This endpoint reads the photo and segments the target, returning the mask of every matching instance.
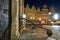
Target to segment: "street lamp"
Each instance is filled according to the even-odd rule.
[[[22,18],[26,18],[26,15],[24,14],[23,13]]]
[[[21,22],[19,23],[22,30],[23,28],[25,31],[26,27],[26,15],[24,14],[23,13],[20,17],[20,19],[19,21]]]
[[[22,14],[22,18],[23,18],[22,22],[23,26],[23,29],[27,29],[25,28],[26,26],[26,15],[24,14]]]
[[[59,19],[59,14],[54,14],[53,17],[56,21],[57,20]]]
[[[51,14],[51,19],[52,21],[56,21],[59,20],[59,14],[58,13],[55,13]]]
[[[51,15],[53,13],[50,12],[47,14]]]

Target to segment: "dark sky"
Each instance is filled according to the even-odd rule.
[[[47,4],[48,8],[52,5],[54,5],[54,6],[56,10],[60,10],[60,0],[26,0],[24,1],[25,7],[28,2],[29,5],[31,9],[32,5],[33,5],[37,8],[38,7],[42,7],[43,4]]]

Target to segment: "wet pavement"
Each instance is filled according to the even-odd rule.
[[[50,37],[48,37],[48,36],[45,29],[39,28],[37,28],[33,30],[29,28],[25,29],[27,30],[23,30],[23,32],[22,32],[20,37],[19,40],[22,40],[20,39],[25,40],[60,40],[60,27],[51,27],[51,28],[53,35]]]

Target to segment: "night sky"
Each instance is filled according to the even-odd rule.
[[[35,7],[35,8],[40,7],[41,8],[43,4],[47,4],[48,8],[52,5],[54,5],[55,9],[56,10],[60,10],[60,0],[25,0],[24,2],[25,8],[27,3],[28,3],[30,8],[31,8],[33,4]]]

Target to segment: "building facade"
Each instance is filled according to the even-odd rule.
[[[39,8],[38,6],[37,10],[33,4],[32,8],[31,9],[27,3],[25,10],[24,8],[25,15],[26,13],[26,18],[30,20],[41,21],[41,23],[46,23],[44,24],[49,23],[46,21],[51,21],[50,16],[54,11],[55,13],[55,10],[53,6],[51,6],[48,10],[47,5],[43,5],[41,10],[40,6]]]

